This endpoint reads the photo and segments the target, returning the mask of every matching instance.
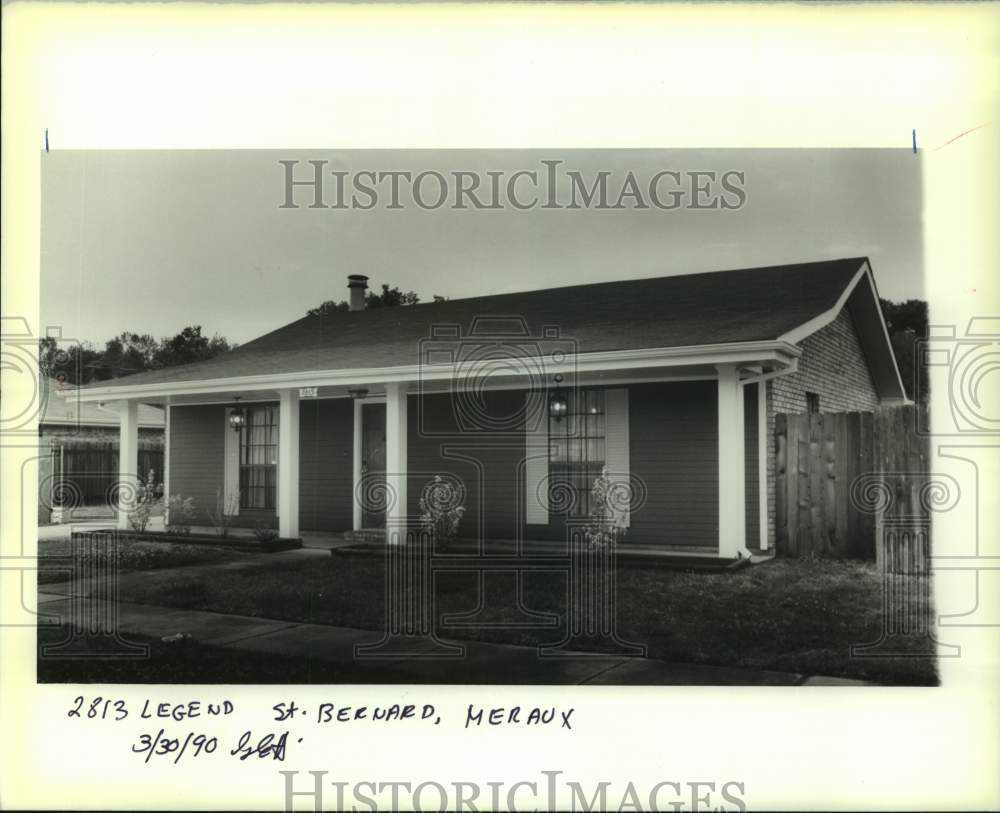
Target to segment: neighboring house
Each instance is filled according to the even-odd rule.
[[[215,359],[94,384],[80,391],[81,401],[120,401],[122,447],[136,443],[140,403],[167,406],[167,491],[192,497],[203,519],[221,501],[238,525],[276,524],[282,536],[385,526],[389,541],[419,514],[419,495],[436,473],[459,482],[467,494],[462,534],[493,539],[562,540],[569,524],[585,518],[592,480],[606,465],[613,479],[629,483],[628,544],[708,549],[727,559],[768,547],[774,536],[772,423],[776,412],[866,410],[905,400],[867,258],[584,285],[364,311],[365,277],[351,276],[352,311],[303,318]]]
[[[39,482],[39,520],[45,522],[61,520],[61,508],[106,504],[111,487],[120,480],[117,451],[119,442],[119,415],[106,405],[80,400],[78,388],[43,376],[40,381],[42,407],[38,419],[40,461]],[[165,431],[165,410],[161,407],[143,404],[138,409],[137,465],[145,472],[149,463],[156,470],[156,478],[161,479],[163,475],[163,454]],[[53,508],[57,509],[54,518],[50,515]]]

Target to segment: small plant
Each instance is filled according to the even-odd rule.
[[[267,544],[278,540],[279,536],[278,531],[272,528],[266,526],[259,522],[255,525],[254,534],[257,541],[262,544]]]
[[[240,504],[240,494],[239,490],[226,495],[221,488],[216,490],[216,501],[214,509],[209,512],[210,519],[218,536],[228,538],[229,529]]]
[[[170,495],[168,502],[168,512],[169,524],[166,529],[169,534],[186,535],[190,534],[190,529],[195,513],[194,501],[192,497],[185,497],[180,494]]]
[[[162,499],[163,488],[162,484],[156,484],[154,470],[150,468],[145,482],[139,484],[133,509],[128,514],[128,522],[133,531],[144,532],[148,525],[153,509]]]
[[[585,538],[590,545],[597,547],[613,546],[620,542],[626,531],[626,511],[620,504],[627,504],[627,489],[623,491],[623,485],[609,477],[608,468],[604,466],[601,473],[594,481],[591,491],[591,505],[587,523],[584,529]]]
[[[464,502],[465,494],[460,484],[444,480],[440,475],[436,475],[424,488],[419,503],[421,513],[420,524],[435,540],[445,542],[453,538],[457,533],[458,527],[465,512]]]

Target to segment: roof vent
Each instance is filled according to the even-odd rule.
[[[350,311],[362,311],[365,307],[365,295],[368,285],[368,277],[364,275],[354,274],[348,276],[348,286],[350,294]]]

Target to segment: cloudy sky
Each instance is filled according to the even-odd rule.
[[[312,151],[51,152],[42,159],[42,325],[62,325],[63,335],[100,344],[123,330],[165,336],[193,324],[242,342],[296,319],[323,300],[346,298],[346,275],[357,272],[429,298],[435,293],[453,298],[565,285],[865,255],[869,256],[882,295],[895,300],[923,296],[920,160],[908,150],[764,150]],[[545,172],[541,160],[562,160],[559,172],[578,171],[589,185],[604,170],[612,203],[631,170],[644,190],[657,172],[743,172],[746,205],[734,210],[646,209],[608,209],[454,210],[449,204],[430,211],[414,205],[404,182],[400,209],[389,209],[389,186],[381,183],[379,204],[371,209],[310,209],[311,191],[296,189],[297,209],[279,209],[285,197],[285,168],[278,161],[297,159],[296,178],[310,177],[309,160],[328,160],[327,168],[350,173],[403,171],[474,172],[487,184],[489,172],[503,172],[503,184],[518,170]],[[568,202],[569,180],[560,173],[557,200]],[[327,204],[336,202],[331,175],[323,189]],[[438,186],[428,182],[423,198],[434,202]],[[523,183],[521,199],[532,197]]]

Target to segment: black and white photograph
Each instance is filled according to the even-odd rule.
[[[40,681],[96,682],[697,685],[936,684],[926,472],[906,468],[925,461],[926,386],[919,361],[928,326],[922,267],[919,162],[904,150],[682,150],[63,153],[43,165],[42,319],[64,330],[39,342],[47,404],[40,422],[47,470],[39,480]],[[95,637],[44,624],[75,606],[118,625]],[[149,657],[73,660],[102,648]],[[903,601],[884,604],[886,581]]]
[[[0,251],[0,806],[7,810],[539,811],[1000,810],[997,686],[1000,682],[999,342],[1000,14],[995,3],[228,2],[171,3],[10,0],[3,4]]]

